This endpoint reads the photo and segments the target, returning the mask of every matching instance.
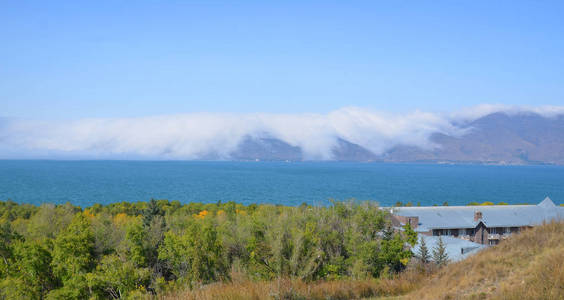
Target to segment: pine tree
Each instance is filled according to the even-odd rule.
[[[433,250],[433,259],[436,264],[440,267],[441,267],[445,266],[448,262],[448,255],[446,251],[446,248],[441,237],[439,237],[439,240],[437,245]]]
[[[143,223],[144,227],[149,227],[155,216],[163,216],[164,214],[158,205],[157,201],[155,199],[151,199],[147,207],[143,212]]]
[[[425,240],[422,236],[421,238],[420,247],[419,246],[418,253],[419,259],[423,264],[427,264],[429,261],[430,260],[429,253],[428,249],[426,245]]]
[[[158,249],[164,238],[164,234],[166,231],[166,224],[164,216],[164,212],[160,207],[158,203],[155,199],[151,199],[147,207],[143,212],[143,231],[145,235],[142,240],[144,259],[142,260],[148,266],[156,269],[160,269],[158,258]]]

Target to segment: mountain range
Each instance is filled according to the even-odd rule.
[[[548,117],[534,113],[510,113],[496,112],[471,121],[458,122],[451,124],[464,134],[453,135],[437,132],[430,134],[428,138],[434,146],[430,149],[424,149],[416,146],[399,144],[381,153],[374,153],[364,147],[338,137],[335,146],[331,150],[335,161],[384,162],[462,163],[497,164],[525,165],[530,164],[551,164],[564,165],[564,115],[552,116]],[[232,160],[291,161],[300,161],[307,160],[301,148],[290,144],[282,140],[268,137],[246,137],[231,154]]]

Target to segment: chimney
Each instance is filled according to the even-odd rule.
[[[482,212],[479,211],[475,211],[474,216],[474,221],[478,221],[482,219]]]

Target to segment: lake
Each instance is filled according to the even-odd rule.
[[[351,198],[376,201],[383,205],[393,205],[398,201],[424,205],[441,204],[446,201],[451,205],[464,205],[473,201],[506,202],[510,204],[528,203],[536,204],[548,196],[557,204],[564,203],[564,166],[503,166],[469,165],[405,164],[328,162],[215,162],[189,161],[52,161],[30,160],[26,161],[0,160],[0,200],[12,199],[17,202],[34,204],[67,202],[84,207],[97,203],[105,204],[124,201],[147,201],[152,198],[178,200],[184,203],[193,201],[214,203],[218,201],[234,201],[246,204],[255,203],[271,203],[289,205],[298,205],[304,202],[311,204],[327,205],[330,199],[345,200]]]

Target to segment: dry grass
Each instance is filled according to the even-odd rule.
[[[403,299],[564,299],[564,223],[553,222],[549,224],[534,228],[515,236],[499,245],[483,251],[476,255],[458,263],[452,264],[440,271],[430,279],[422,284],[422,288],[407,295]]]
[[[321,299],[325,300],[330,299],[338,300],[343,299],[358,299],[377,296],[400,295],[412,290],[421,282],[424,275],[414,272],[407,272],[396,278],[376,280],[346,280],[322,281],[311,283],[306,283],[299,280],[279,279],[281,280],[256,282],[245,280],[238,281],[231,283],[218,283],[205,286],[200,289],[195,289],[168,295],[165,299],[213,300],[214,299],[228,300],[267,299]]]

